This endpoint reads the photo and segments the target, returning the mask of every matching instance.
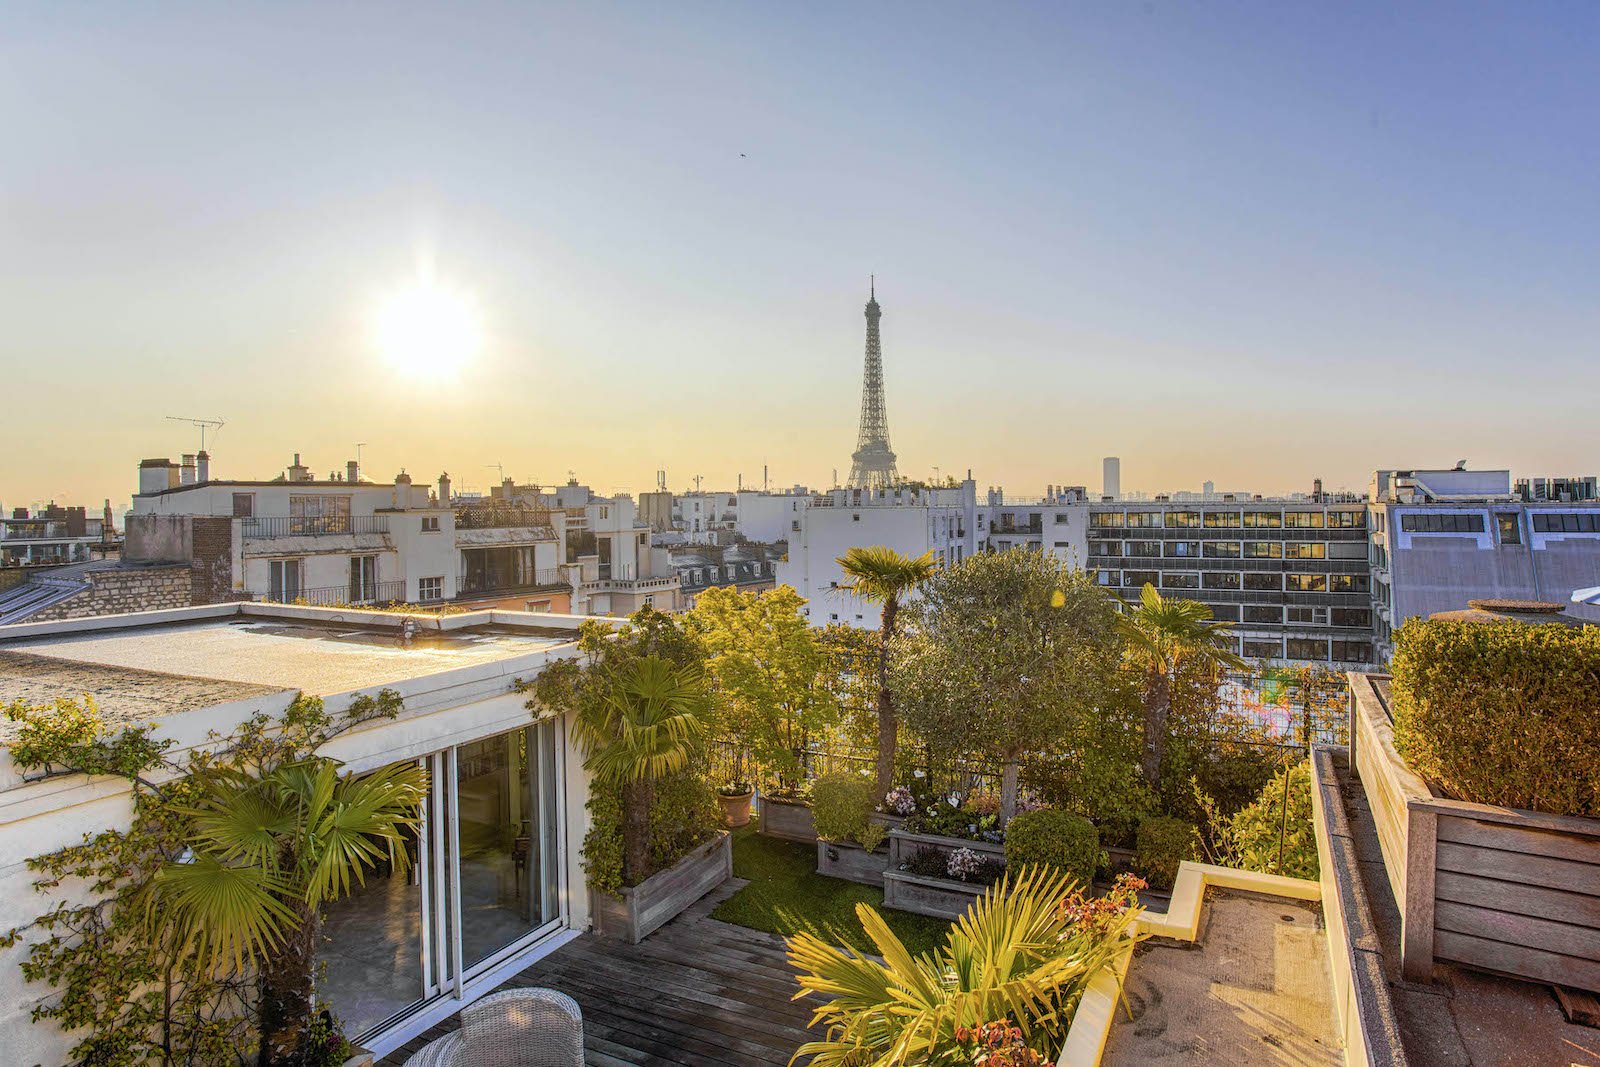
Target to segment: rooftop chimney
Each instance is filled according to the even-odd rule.
[[[196,480],[196,456],[192,454],[183,454],[180,472],[180,485],[193,485]]]
[[[139,465],[139,491],[141,495],[161,492],[176,485],[178,481],[178,467],[169,459],[165,458],[143,459]]]
[[[208,452],[202,450],[196,455],[197,465],[197,480],[201,483],[205,483],[210,481],[210,457]]]
[[[411,477],[403,470],[394,478],[393,501],[394,506],[399,509],[409,508],[411,503]]]
[[[442,472],[438,479],[438,501],[440,506],[447,507],[450,505],[451,497],[451,483],[450,478],[447,472]]]
[[[353,460],[348,460],[346,466],[346,482],[355,483],[359,481],[359,466],[357,461]]]
[[[292,465],[288,468],[288,481],[293,482],[303,482],[312,480],[309,468],[301,464],[301,455],[295,452]]]

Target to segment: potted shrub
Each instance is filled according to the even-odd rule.
[[[993,884],[1004,876],[1006,864],[1002,857],[963,844],[951,849],[928,846],[919,847],[911,858],[886,871],[884,877],[884,903],[886,907],[940,918],[957,919]]]
[[[751,816],[751,804],[754,794],[754,786],[746,781],[733,781],[720,786],[717,790],[718,802],[721,808],[723,825],[730,828],[744,827],[749,824]]]
[[[1092,881],[1096,870],[1105,862],[1097,830],[1090,820],[1063,810],[1045,809],[1017,815],[1008,827],[1005,845],[1006,862],[1012,866],[1043,865],[1055,868],[1070,877],[1081,887],[1087,887]]]
[[[817,835],[817,873],[873,885],[883,884],[883,873],[890,861],[889,852],[878,850],[884,839],[885,829],[871,820],[874,804],[874,786],[870,780],[856,774],[834,773],[819,779],[813,789],[813,814]]]

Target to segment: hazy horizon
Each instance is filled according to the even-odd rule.
[[[320,477],[362,451],[365,472],[486,489],[500,477],[628,491],[735,483],[826,487],[855,447],[868,274],[878,275],[890,435],[904,476],[963,475],[1026,497],[1053,483],[1099,488],[1101,457],[1119,455],[1125,489],[1290,491],[1364,489],[1372,468],[1470,465],[1537,475],[1584,474],[1600,467],[1592,403],[1600,384],[1600,216],[1593,193],[1600,162],[1600,8],[1586,4],[1287,7],[1154,3],[1102,7],[897,5],[520,7],[386,5],[111,8],[13,4],[0,40],[0,354],[9,445],[0,461],[0,503],[127,504],[139,459],[196,451],[199,434],[165,415],[225,418],[211,451],[216,478],[271,479],[297,451]],[[376,309],[424,263],[471,307],[478,344],[453,377],[423,373],[374,343]]]

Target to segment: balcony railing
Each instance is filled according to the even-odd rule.
[[[406,591],[404,579],[374,583],[362,588],[345,585],[270,591],[260,599],[267,602],[321,607],[340,606],[368,606],[404,602]]]
[[[547,509],[507,505],[475,504],[455,508],[456,529],[489,529],[550,526],[552,522],[551,512]]]
[[[526,590],[554,587],[566,587],[570,584],[559,567],[535,569],[518,578],[501,579],[475,576],[457,576],[457,596],[487,596],[503,593],[513,593]]]
[[[336,516],[307,516],[248,517],[241,519],[242,536],[248,540],[298,536],[316,536],[388,533],[388,516],[375,515],[365,516]]]

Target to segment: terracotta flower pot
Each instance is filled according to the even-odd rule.
[[[730,828],[736,828],[748,825],[751,818],[751,803],[754,793],[753,789],[737,795],[718,794],[718,800],[721,807],[724,825]]]

